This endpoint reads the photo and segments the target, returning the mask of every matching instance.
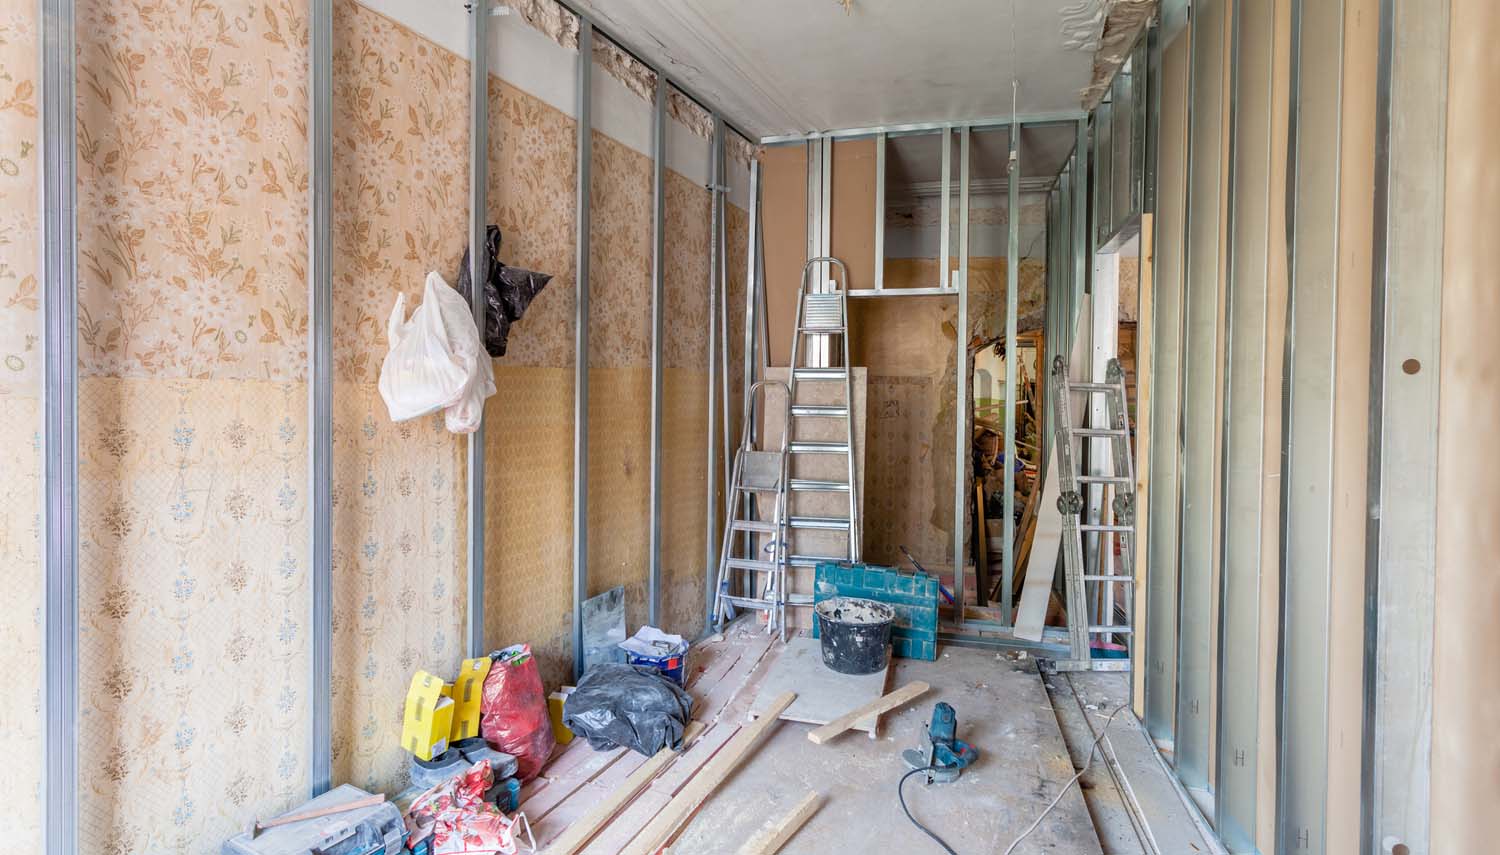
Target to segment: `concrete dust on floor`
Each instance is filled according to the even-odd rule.
[[[935,662],[894,659],[888,691],[918,679],[933,687],[923,697],[883,716],[878,740],[853,731],[818,747],[807,740],[808,725],[783,720],[703,806],[678,837],[672,851],[681,855],[733,854],[746,839],[791,811],[811,790],[824,796],[819,809],[781,851],[786,853],[939,852],[937,845],[903,817],[895,787],[907,768],[900,757],[903,749],[927,746],[925,729],[935,704],[944,700],[956,709],[959,738],[979,748],[980,758],[954,783],[927,786],[915,775],[904,788],[911,812],[960,853],[1001,853],[1044,810],[1075,771],[1033,660],[1017,663],[991,652],[947,646]],[[1025,854],[1103,855],[1081,792],[1074,786],[1015,852]],[[742,721],[769,661],[781,651],[778,645],[722,715],[724,721]]]

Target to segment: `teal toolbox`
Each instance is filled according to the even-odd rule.
[[[814,603],[838,596],[862,598],[889,604],[897,611],[892,633],[893,654],[899,657],[932,661],[936,659],[938,614],[938,578],[924,573],[906,574],[892,568],[873,565],[842,562],[824,562],[816,565]],[[814,637],[818,637],[817,621],[814,621]]]

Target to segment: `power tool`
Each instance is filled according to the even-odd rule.
[[[973,746],[956,738],[956,714],[954,708],[946,702],[938,702],[934,708],[931,721],[927,728],[928,745],[924,748],[913,748],[905,750],[902,756],[907,766],[915,772],[925,770],[927,783],[948,783],[958,779],[962,770],[977,760],[979,753]]]

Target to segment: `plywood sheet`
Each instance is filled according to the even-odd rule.
[[[890,669],[889,665],[875,674],[849,675],[834,671],[822,663],[820,640],[799,636],[789,640],[767,667],[765,677],[750,708],[750,718],[756,718],[785,692],[795,692],[798,698],[781,715],[781,719],[812,724],[826,724],[843,715],[881,697],[885,692]],[[858,721],[852,728],[866,732],[873,738],[877,735],[878,716],[870,716]]]

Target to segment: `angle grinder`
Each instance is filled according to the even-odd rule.
[[[977,760],[979,753],[973,746],[956,738],[956,714],[954,708],[946,702],[938,702],[934,708],[932,718],[927,728],[927,746],[904,750],[902,756],[907,766],[914,771],[925,771],[927,783],[948,783],[958,779],[962,770]]]

